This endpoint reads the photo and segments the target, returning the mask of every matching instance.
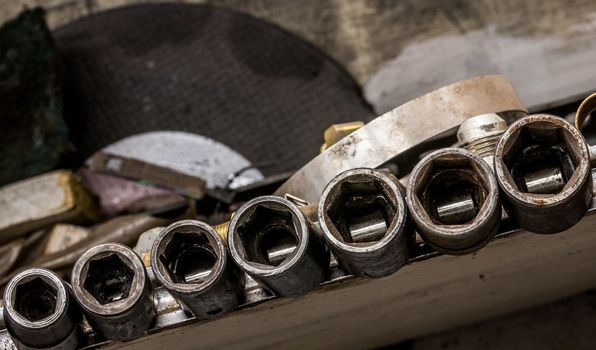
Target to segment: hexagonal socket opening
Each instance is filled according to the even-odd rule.
[[[282,264],[295,250],[298,245],[300,239],[297,230],[298,221],[294,214],[288,209],[283,208],[281,204],[258,204],[250,211],[245,212],[238,222],[238,226],[237,230],[240,243],[243,249],[238,249],[240,256],[246,261],[276,267]]]
[[[83,283],[84,288],[102,305],[108,304],[128,298],[134,277],[134,272],[131,268],[119,255],[114,253],[101,258],[88,261],[88,268]]]
[[[396,202],[390,198],[395,196],[383,181],[375,177],[362,174],[353,174],[345,178],[332,189],[329,193],[324,210],[330,224],[336,229],[330,232],[340,241],[347,244],[370,244],[380,241],[386,234],[397,213]]]
[[[473,222],[479,213],[486,200],[489,190],[485,176],[475,163],[463,155],[453,154],[448,154],[431,159],[421,170],[419,179],[415,189],[415,193],[427,215],[435,225],[464,225]]]
[[[54,285],[40,277],[36,277],[28,281],[23,282],[16,286],[14,297],[14,309],[24,318],[31,322],[36,322],[44,319],[55,313],[56,309],[58,291]]]
[[[173,283],[188,284],[199,284],[207,280],[218,260],[218,256],[214,244],[206,233],[200,232],[174,232],[162,252],[159,256],[159,260],[167,273],[166,277]]]
[[[524,125],[511,134],[503,148],[503,160],[514,184],[520,192],[536,194],[556,194],[562,191],[580,163],[580,152],[578,142],[570,132],[557,124],[545,120]]]

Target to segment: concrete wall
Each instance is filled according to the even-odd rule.
[[[457,35],[477,29],[490,27],[500,33],[505,33],[514,37],[538,37],[555,33],[564,33],[569,43],[569,49],[583,44],[574,39],[577,33],[593,29],[596,10],[596,0],[487,0],[438,2],[433,0],[406,1],[402,0],[201,0],[186,0],[178,2],[193,3],[207,3],[243,11],[278,24],[322,48],[343,65],[363,84],[377,71],[382,64],[397,57],[409,44],[448,34]],[[14,16],[25,6],[44,6],[47,10],[49,24],[55,28],[85,15],[125,5],[165,1],[145,0],[1,0],[0,5],[0,23]]]

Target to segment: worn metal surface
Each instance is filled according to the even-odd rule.
[[[509,111],[525,111],[525,107],[517,95],[510,82],[504,76],[485,76],[462,81],[445,87],[411,101],[375,119],[366,125],[343,139],[312,160],[296,173],[274,193],[278,195],[291,194],[311,202],[317,202],[324,188],[331,179],[343,171],[359,167],[375,168],[393,157],[434,136],[457,126],[468,118],[482,114]]]
[[[159,283],[177,298],[186,309],[192,312],[195,317],[202,318],[211,318],[226,312],[243,302],[244,294],[244,275],[229,258],[225,241],[212,227],[202,222],[194,220],[183,220],[172,224],[161,231],[159,235],[155,240],[151,253],[151,264],[154,275]]]
[[[410,255],[409,249],[413,241],[413,229],[404,196],[405,189],[394,176],[377,170],[359,168],[344,172],[334,178],[324,190],[318,206],[318,220],[326,242],[338,260],[340,265],[347,273],[362,277],[379,278],[393,273],[406,264]],[[377,224],[376,217],[378,213],[381,218],[381,225]],[[362,225],[368,229],[363,234]]]
[[[479,156],[469,151],[458,148],[445,148],[429,154],[418,163],[411,175],[406,197],[409,209],[421,237],[431,246],[438,251],[450,254],[464,254],[476,251],[483,247],[498,230],[501,218],[501,206],[498,186],[491,167]]]
[[[15,183],[0,188],[0,206],[2,210],[0,214],[0,242],[4,242],[47,225],[58,222],[82,222],[96,219],[97,215],[92,199],[83,187],[79,178],[70,171],[64,170],[59,170]]]
[[[170,168],[164,167],[153,163],[125,157],[99,151],[97,152],[87,160],[86,165],[93,171],[105,173],[149,184],[156,186],[163,187],[196,199],[201,199],[205,192],[205,180],[200,177],[196,177],[181,173]]]
[[[329,264],[329,252],[322,242],[311,231],[310,224],[297,206],[288,200],[277,196],[262,196],[254,199],[243,205],[234,215],[229,225],[228,238],[228,245],[232,259],[240,268],[265,288],[278,296],[291,297],[302,295],[319,286],[327,276]],[[271,259],[272,251],[286,248],[289,243],[295,247],[282,259]]]
[[[343,138],[364,126],[364,122],[360,121],[355,121],[344,123],[334,124],[330,126],[324,131],[323,136],[324,142],[321,146],[320,150],[322,152]]]
[[[76,262],[72,274],[71,283],[76,300],[82,308],[86,318],[96,332],[105,339],[128,340],[136,338],[144,334],[153,322],[156,312],[153,296],[153,287],[147,275],[145,267],[138,255],[128,247],[118,244],[106,243],[89,248]]]
[[[466,149],[480,156],[492,167],[494,159],[494,154],[497,143],[507,128],[507,122],[497,114],[491,113],[470,118],[462,123],[457,133],[458,147]]]
[[[535,114],[519,120],[510,126],[499,141],[495,154],[495,173],[503,195],[504,206],[520,226],[530,231],[540,233],[554,233],[567,229],[579,221],[584,215],[592,200],[592,182],[588,148],[582,135],[576,128],[562,118],[544,114]],[[549,173],[558,172],[560,176],[546,176],[547,181],[555,180],[555,184],[534,184],[536,178],[545,179],[544,169]],[[563,183],[557,178],[563,176]]]
[[[596,93],[594,93],[584,99],[578,108],[575,117],[575,126],[577,129],[581,129],[590,116],[596,109]]]
[[[21,272],[11,280],[4,293],[4,319],[8,331],[21,349],[40,349],[71,350],[77,347],[80,329],[78,325],[82,318],[79,308],[71,294],[70,288],[54,273],[45,269],[34,268]]]

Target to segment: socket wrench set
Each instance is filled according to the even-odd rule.
[[[261,196],[244,203],[227,223],[214,227],[198,220],[181,220],[159,230],[149,254],[143,257],[124,245],[107,243],[92,247],[78,259],[68,283],[49,270],[34,268],[20,272],[11,279],[4,292],[4,332],[0,332],[0,347],[26,349],[59,349],[92,348],[110,341],[124,341],[138,338],[146,334],[200,320],[206,320],[277,297],[295,298],[310,292],[322,285],[358,278],[380,278],[396,273],[412,259],[439,253],[457,255],[473,253],[488,243],[507,224],[507,228],[522,228],[538,234],[554,234],[568,229],[581,220],[592,204],[591,150],[578,128],[559,116],[528,113],[503,77],[489,76],[453,84],[412,101],[379,118],[332,145],[292,177],[273,195]],[[457,143],[448,147],[432,147],[419,153],[407,176],[394,168],[404,152],[444,131],[457,132]],[[402,138],[395,130],[418,129],[417,140]],[[405,112],[410,120],[398,119]]]

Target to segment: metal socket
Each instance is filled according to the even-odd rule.
[[[379,278],[391,274],[407,263],[410,254],[408,249],[413,241],[413,231],[403,193],[403,187],[393,175],[377,170],[365,168],[359,168],[343,172],[330,181],[322,193],[318,208],[318,218],[325,240],[343,269],[350,274],[370,278]]]
[[[152,323],[156,314],[153,298],[153,290],[142,261],[136,253],[126,246],[113,243],[107,243],[92,247],[83,254],[76,262],[72,273],[72,286],[75,297],[82,308],[86,318],[97,333],[106,339],[121,340],[128,340],[140,337],[148,330]]]
[[[32,268],[19,273],[10,280],[4,292],[4,319],[6,327],[19,349],[76,349],[81,331],[78,326],[81,319],[80,309],[73,298],[69,286],[54,273],[46,269]]]
[[[505,208],[521,227],[533,232],[546,234],[560,232],[576,224],[585,214],[590,205],[592,198],[591,187],[592,183],[588,147],[581,133],[564,119],[552,115],[536,114],[522,119],[512,124],[503,135],[496,148],[494,165],[498,182],[505,196]]]
[[[228,244],[232,258],[236,264],[262,286],[278,296],[287,297],[293,297],[302,295],[317,287],[327,276],[329,265],[329,252],[321,241],[311,233],[310,224],[298,207],[287,199],[275,196],[262,196],[245,203],[235,214],[230,223],[228,235]]]
[[[497,182],[489,165],[478,155],[464,149],[456,148],[446,148],[432,152],[421,160],[412,171],[406,197],[407,203],[419,234],[425,242],[439,252],[456,255],[469,253],[482,248],[498,230],[501,217],[501,207]]]
[[[184,307],[198,317],[203,318],[209,318],[228,311],[242,302],[244,294],[244,275],[234,264],[229,261],[225,243],[219,234],[210,226],[205,223],[194,220],[184,220],[172,224],[163,230],[158,236],[153,245],[151,253],[151,265],[157,280],[181,302]]]

